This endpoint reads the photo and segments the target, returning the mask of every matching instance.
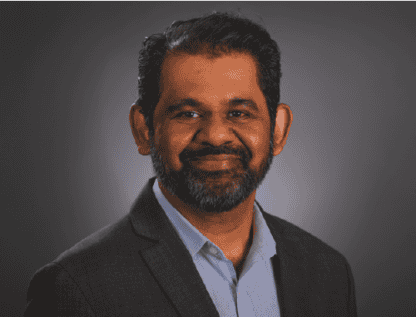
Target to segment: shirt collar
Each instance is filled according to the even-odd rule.
[[[264,218],[261,212],[257,206],[258,202],[254,202],[254,209],[255,217],[254,221],[255,227],[255,233],[253,239],[252,245],[250,251],[246,260],[248,263],[251,259],[254,262],[261,260],[268,260],[276,254],[276,243]]]
[[[160,189],[157,177],[153,186],[153,191],[159,203],[176,230],[193,258],[202,248],[207,242],[214,244],[197,229],[177,210],[176,210],[166,198]],[[250,258],[250,262],[255,262],[261,260],[267,260],[276,254],[276,244],[264,218],[262,214],[257,207],[255,202],[254,206],[255,220],[255,233],[247,260]]]
[[[166,214],[169,219],[178,233],[181,239],[190,253],[193,258],[200,250],[209,239],[207,238],[188,221],[180,212],[176,210],[166,198],[160,189],[157,177],[156,179],[153,188],[154,193],[159,203],[162,207]]]

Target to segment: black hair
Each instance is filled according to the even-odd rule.
[[[162,33],[154,34],[146,38],[139,53],[139,72],[138,89],[139,97],[135,104],[141,106],[149,131],[153,136],[153,112],[161,96],[160,79],[163,62],[168,53],[185,53],[193,55],[200,54],[202,49],[208,55],[213,58],[229,53],[238,52],[251,54],[255,59],[257,67],[257,73],[259,86],[265,97],[271,122],[272,135],[274,130],[276,114],[276,109],[280,99],[280,81],[281,75],[280,52],[276,42],[270,36],[266,29],[260,25],[235,13],[224,13],[214,12],[199,18],[195,18],[184,21],[175,21]]]

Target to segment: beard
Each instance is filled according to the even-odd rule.
[[[273,158],[273,135],[270,142],[268,156],[261,163],[258,169],[254,169],[248,166],[252,156],[247,150],[220,147],[222,148],[213,148],[211,147],[196,151],[192,151],[184,150],[179,157],[182,163],[182,168],[178,171],[171,169],[155,147],[153,135],[150,137],[151,147],[151,156],[154,169],[159,181],[171,194],[177,197],[183,202],[199,211],[211,213],[220,213],[229,211],[240,204],[256,189],[260,186],[271,166]],[[211,154],[234,154],[241,158],[237,168],[214,171],[208,171],[194,167],[190,162],[193,158]]]

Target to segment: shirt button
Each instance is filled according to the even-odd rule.
[[[218,253],[218,251],[215,247],[211,246],[209,250],[211,254],[213,254],[215,257]]]

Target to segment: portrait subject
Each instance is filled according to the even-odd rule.
[[[354,280],[349,263],[343,255],[313,235],[264,209],[256,199],[257,190],[269,171],[274,158],[279,155],[290,140],[291,123],[296,120],[289,106],[280,100],[281,57],[277,39],[273,39],[264,27],[236,13],[214,12],[200,17],[175,21],[162,32],[147,37],[139,54],[138,97],[126,115],[139,155],[151,157],[155,176],[149,179],[132,206],[130,212],[119,220],[84,239],[36,272],[28,289],[25,316],[279,316],[283,317],[300,316],[357,316]]]

